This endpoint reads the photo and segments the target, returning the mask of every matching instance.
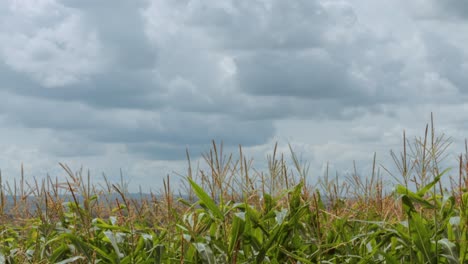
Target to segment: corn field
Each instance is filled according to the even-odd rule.
[[[443,136],[436,136],[432,125],[426,127],[424,136],[409,141],[404,134],[401,152],[391,152],[396,170],[384,168],[395,181],[394,188],[385,188],[386,182],[377,171],[375,158],[372,171],[365,179],[354,174],[343,180],[325,175],[315,185],[308,182],[308,168],[291,149],[289,164],[276,147],[267,159],[267,170],[262,172],[255,170],[252,161],[245,157],[240,146],[237,159],[223,153],[222,147],[213,143],[211,150],[203,156],[207,170],[194,169],[187,154],[188,168],[182,190],[172,190],[170,177],[166,178],[162,190],[158,193],[136,197],[129,194],[122,184],[112,183],[105,179],[106,184],[97,188],[82,170],[74,172],[65,165],[60,164],[68,175],[67,181],[59,182],[49,177],[42,181],[25,182],[23,177],[16,183],[0,182],[0,263],[276,263],[468,263],[468,154],[459,156],[459,167],[448,169],[440,168],[451,140]],[[442,180],[451,183],[449,188],[443,187]]]

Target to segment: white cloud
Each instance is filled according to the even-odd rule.
[[[51,28],[39,28],[34,34],[30,35],[19,33],[8,34],[1,37],[2,43],[1,52],[6,64],[17,71],[26,73],[45,87],[59,87],[76,83],[87,79],[88,76],[98,73],[103,65],[102,58],[100,57],[101,47],[97,36],[95,32],[90,32],[83,28],[80,18],[77,16],[71,16],[55,27]]]
[[[58,14],[61,7],[55,0],[9,0],[11,1],[6,1],[12,13],[23,16],[27,18],[34,18],[46,16],[53,16]]]

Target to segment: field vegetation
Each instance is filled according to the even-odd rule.
[[[393,168],[382,167],[374,161],[372,171],[367,175],[351,174],[345,178],[330,176],[328,172],[313,184],[309,180],[307,163],[302,162],[292,150],[287,158],[277,151],[276,145],[267,160],[267,171],[255,170],[252,160],[245,157],[241,147],[235,155],[225,155],[221,145],[213,144],[211,150],[203,156],[205,165],[194,168],[187,154],[188,167],[181,190],[173,190],[170,176],[164,180],[164,186],[160,192],[147,195],[130,195],[124,183],[113,183],[104,178],[105,185],[96,186],[82,170],[74,172],[65,165],[60,164],[68,175],[67,181],[59,181],[51,177],[27,183],[23,176],[16,182],[0,182],[0,263],[292,263],[468,263],[468,152],[459,156],[459,167],[449,170],[442,168],[450,140],[443,135],[437,136],[432,125],[427,127],[423,136],[409,140],[404,134],[401,152],[390,152],[395,164]],[[392,186],[384,181],[379,169],[392,176]]]

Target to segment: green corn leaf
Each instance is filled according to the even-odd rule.
[[[88,244],[83,241],[78,237],[72,234],[65,233],[61,235],[63,236],[62,237],[67,239],[71,241],[80,252],[85,255],[88,261],[92,261],[91,250]]]
[[[245,222],[243,219],[245,219],[244,213],[237,213],[233,218],[233,220],[231,230],[231,235],[228,250],[229,254],[233,253],[234,248],[238,242],[239,238],[240,237],[242,233],[244,228]],[[240,214],[239,216],[237,215]]]
[[[111,231],[105,231],[104,234],[110,242],[118,258],[117,259],[117,263],[120,263],[119,259],[123,258],[124,256],[120,251],[120,250],[118,246],[117,235]]]
[[[441,247],[444,253],[444,254],[441,255],[443,256],[447,259],[450,264],[453,264],[458,263],[458,259],[459,257],[457,251],[457,246],[453,243],[448,240],[449,239],[443,238],[438,241],[438,243]]]
[[[401,199],[402,199],[403,206],[405,210],[407,213],[411,212],[416,211],[416,210],[411,199],[406,195],[403,195]]]
[[[384,258],[386,262],[384,263],[393,264],[398,264],[400,263],[396,257],[389,254],[385,252],[380,251],[379,254]]]
[[[273,200],[272,196],[267,193],[265,193],[263,194],[264,202],[264,210],[266,213],[272,210],[276,205]]]
[[[54,250],[52,254],[49,258],[49,261],[53,263],[57,263],[67,252],[68,250],[69,252],[69,248],[66,244],[62,244]]]
[[[58,264],[62,264],[73,263],[79,260],[85,259],[84,257],[80,256],[76,256],[63,260],[59,262],[52,262]]]
[[[195,183],[192,179],[188,178],[188,180],[192,188],[197,196],[200,200],[202,204],[200,204],[206,208],[212,215],[218,219],[223,220],[224,220],[224,216],[220,209],[218,208],[216,204],[211,198],[199,185]]]
[[[301,263],[312,264],[315,262],[312,262],[306,258],[302,257],[287,250],[282,246],[279,248],[281,252],[285,254],[291,258],[298,261],[298,263]]]
[[[266,254],[275,243],[279,243],[280,242],[278,238],[283,232],[285,228],[289,223],[286,221],[281,224],[276,226],[274,230],[272,232],[268,239],[259,252],[256,259],[257,263],[263,263],[263,262],[265,258]]]
[[[416,195],[420,196],[418,197],[423,197],[434,185],[438,183],[443,175],[451,169],[448,169],[450,168],[446,169],[434,178],[434,180],[430,182],[430,183],[423,187],[419,190],[417,191]]]
[[[414,210],[414,206],[413,203],[416,203],[421,205],[425,207],[426,208],[433,209],[435,208],[434,204],[431,203],[419,195],[411,191],[405,187],[401,185],[397,185],[396,190],[398,194],[402,195],[402,198],[404,205],[408,207],[408,209]]]
[[[107,223],[100,219],[94,223],[94,226],[100,229],[107,230],[114,230],[126,233],[130,233],[131,232],[127,229],[121,226],[113,225],[111,225]]]
[[[303,182],[301,182],[301,183],[295,186],[292,192],[292,196],[290,201],[290,205],[291,213],[294,214],[295,212],[299,207],[301,203],[301,194],[303,186]]]
[[[90,253],[93,251],[97,253],[99,255],[98,256],[102,257],[108,261],[110,263],[118,263],[111,256],[106,253],[101,249],[100,248],[89,243],[86,243],[83,241],[78,237],[72,234],[66,233],[65,233],[61,235],[62,237],[70,240],[76,247],[81,253],[85,255],[88,261],[91,261],[93,258]]]
[[[155,248],[155,263],[159,264],[163,263],[164,256],[165,252],[165,246],[160,244],[157,244]]]
[[[432,263],[431,260],[435,252],[432,252],[431,241],[431,231],[428,227],[427,223],[423,217],[419,213],[412,212],[410,216],[410,221],[412,229],[412,233],[413,241],[416,246],[424,257],[428,263]]]
[[[203,243],[194,243],[194,245],[201,257],[203,261],[203,263],[214,264],[216,263],[214,254],[210,247]]]

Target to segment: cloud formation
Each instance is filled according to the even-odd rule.
[[[335,158],[344,166],[354,159],[366,159],[373,151],[394,147],[403,128],[414,131],[425,123],[431,111],[440,112],[444,124],[450,132],[462,136],[460,125],[448,121],[464,122],[465,118],[455,117],[465,106],[468,83],[468,49],[464,43],[468,35],[467,6],[459,1],[420,0],[407,4],[402,1],[381,4],[370,0],[348,1],[303,0],[291,2],[276,0],[225,0],[221,1],[171,0],[105,1],[71,0],[6,1],[0,3],[0,136],[0,146],[17,151],[12,161],[37,163],[46,170],[59,160],[81,163],[104,170],[124,166],[130,175],[144,182],[150,175],[134,175],[159,168],[181,169],[187,146],[195,156],[207,149],[212,139],[222,141],[229,150],[242,143],[255,155],[262,157],[275,140],[292,143],[310,154],[314,166],[319,167],[328,160]],[[41,153],[40,163],[28,153]],[[0,165],[13,171],[9,162]]]

